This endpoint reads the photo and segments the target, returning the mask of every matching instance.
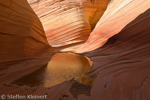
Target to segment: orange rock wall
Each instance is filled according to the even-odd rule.
[[[118,0],[115,0],[111,1],[107,8],[107,9],[104,14],[101,18],[96,25],[95,29],[92,31],[88,39],[84,45],[79,49],[79,48],[75,51],[80,52],[84,52],[91,51],[100,47],[105,44],[108,39],[114,35],[119,33],[124,27],[138,16],[143,13],[148,9],[150,8],[149,6],[150,2],[149,0],[139,0],[141,1],[133,0],[124,0],[122,1]],[[132,34],[130,33],[125,33],[128,34]]]
[[[83,26],[89,29],[92,29],[92,22],[94,23],[94,21],[89,21],[90,17],[86,17],[88,11],[85,9],[85,15],[79,17],[81,11],[75,10],[71,13],[77,14],[77,19],[73,19],[65,21],[62,15],[58,22],[57,17],[50,21],[48,16],[39,17],[44,27],[44,31],[38,18],[34,13],[32,9],[28,5],[26,0],[0,0],[0,11],[1,12],[0,19],[0,64],[0,94],[17,94],[28,95],[26,94],[45,95],[46,93],[48,100],[66,100],[64,99],[73,100],[150,100],[150,59],[150,22],[150,12],[149,8],[150,2],[149,0],[121,0],[113,0],[109,3],[108,8],[104,14],[99,21],[87,40],[87,42],[84,37],[80,40],[82,41],[86,41],[85,43],[80,49],[76,49],[76,52],[79,52],[88,57],[93,61],[93,65],[91,69],[86,73],[89,77],[94,79],[90,89],[88,85],[79,84],[74,86],[75,81],[73,80],[67,81],[55,86],[49,88],[45,88],[41,86],[36,87],[32,87],[25,85],[21,85],[12,84],[13,81],[32,72],[36,70],[49,61],[54,52],[58,52],[58,48],[53,48],[49,46],[48,42],[51,43],[55,40],[53,47],[54,46],[64,46],[70,43],[66,41],[75,42],[68,40],[75,36],[68,37],[67,31],[65,32],[67,36],[62,37],[63,30],[59,30],[61,34],[56,34],[51,32],[56,28],[56,32],[58,29],[57,25],[61,25],[63,22],[63,28],[66,23],[69,23],[73,20],[81,19],[83,18],[81,26],[79,25],[80,28],[84,30]],[[39,15],[37,12],[41,12],[40,11],[39,7],[45,7],[44,0],[41,0],[39,4],[38,0],[36,2],[36,3],[29,1],[35,11]],[[44,34],[45,29],[46,34],[52,35],[56,35],[56,40],[54,39],[47,42],[46,38]],[[61,9],[57,7],[58,3],[62,4],[64,2],[57,2],[53,0],[52,5],[57,9]],[[86,30],[87,34],[83,32],[79,31],[79,33],[75,35],[80,36],[90,34]],[[51,17],[55,17],[56,12],[55,11]],[[59,42],[63,42],[65,39],[65,44],[59,44]],[[96,2],[91,0],[91,4]],[[47,12],[42,11],[43,15]],[[76,36],[75,40],[79,41]],[[87,92],[91,92],[89,96]],[[77,98],[73,97],[77,94]],[[65,15],[67,16],[72,18],[72,16]],[[63,10],[62,13],[66,13]],[[73,7],[71,11],[75,8]],[[57,26],[52,26],[55,24]],[[51,26],[52,28],[47,27]]]
[[[0,64],[1,62],[0,66],[11,63],[11,62],[36,57],[44,50],[49,47],[48,43],[45,36],[44,31],[40,22],[38,18],[33,11],[29,6],[26,0],[18,0],[10,1],[12,0],[5,1],[7,0],[1,0],[0,3],[0,10],[1,14],[0,19],[0,42],[1,47],[0,50],[0,59],[1,57]]]
[[[93,1],[87,0],[60,0],[62,1],[54,0],[48,0],[46,1],[42,0],[35,2],[29,0],[29,2],[31,6],[40,19],[43,25],[44,29],[45,30],[47,39],[50,45],[54,47],[67,46],[72,46],[82,44],[86,41],[91,31],[95,26],[95,25],[99,19],[102,15],[106,8],[109,1],[107,0],[97,0]],[[76,47],[72,47],[74,48],[78,48],[78,46]],[[69,50],[71,49],[66,49]]]
[[[40,21],[26,0],[1,0],[0,3],[0,47],[0,77],[0,88],[4,81],[5,85],[8,81],[9,84],[16,79],[39,68],[41,65],[45,64],[49,61],[51,57],[53,52],[52,53],[48,50],[52,48],[48,44],[41,22]]]
[[[91,93],[91,97],[95,98],[95,100],[109,100],[110,98],[113,100],[127,100],[125,99],[134,100],[149,100],[150,98],[150,87],[150,58],[150,27],[150,19],[149,14],[150,16],[150,10],[146,11],[140,15],[134,20],[129,23],[116,35],[110,38],[109,39],[104,46],[100,47],[95,50],[82,54],[88,57],[94,62],[93,65],[92,69],[90,69],[87,73],[90,77],[95,79],[92,86]]]

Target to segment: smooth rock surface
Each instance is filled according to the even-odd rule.
[[[89,76],[93,81],[92,85],[80,84],[73,80],[66,81],[58,85],[54,86],[50,88],[45,88],[42,86],[36,86],[32,87],[22,84],[19,85],[15,84],[10,84],[14,81],[24,76],[33,72],[38,69],[43,65],[46,65],[49,61],[54,53],[64,48],[69,50],[67,44],[74,43],[71,37],[74,37],[74,33],[72,33],[73,36],[69,37],[63,36],[62,38],[60,34],[55,34],[57,39],[51,37],[46,40],[46,36],[44,34],[44,30],[48,34],[54,34],[48,31],[51,24],[51,29],[59,28],[56,26],[59,25],[64,27],[64,24],[69,23],[69,20],[65,22],[63,18],[60,18],[59,21],[53,20],[54,22],[49,23],[48,16],[46,18],[40,17],[42,23],[44,28],[43,30],[42,26],[38,18],[30,7],[26,0],[0,0],[0,13],[1,11],[0,20],[0,77],[0,95],[5,94],[14,94],[26,95],[30,94],[41,95],[47,95],[48,100],[150,100],[150,47],[150,12],[149,8],[150,2],[149,0],[113,0],[109,3],[108,8],[96,25],[95,29],[90,33],[92,24],[93,21],[87,21],[88,17],[82,17],[85,21],[81,20],[84,24],[81,25],[80,28],[84,30],[78,32],[80,33],[75,35],[79,36],[86,35],[79,39],[75,38],[78,42],[72,46],[80,46],[78,43],[80,39],[84,43],[80,48],[76,49],[71,48],[77,52],[83,55],[89,57],[93,61],[93,65],[91,69],[84,73]],[[37,13],[41,11],[46,5],[43,3],[50,3],[46,0],[30,0],[30,4],[38,16],[41,15]],[[56,5],[60,5],[64,2],[58,2],[54,0],[55,4],[54,9],[61,9]],[[52,48],[48,43],[55,43],[52,45],[57,47],[64,46],[59,48]],[[79,15],[80,11],[74,10],[72,13]],[[81,26],[84,25],[88,28],[89,32],[85,30],[86,29]],[[91,1],[91,5],[98,1],[89,0]],[[58,30],[63,32],[66,34],[68,33],[63,30]],[[65,40],[65,44],[59,44]],[[76,20],[79,18],[75,19],[74,18],[71,20]],[[106,3],[104,8],[106,9]],[[91,34],[89,35],[89,39],[87,34]],[[37,11],[35,9],[37,6]],[[46,12],[41,12],[44,14]],[[46,21],[44,24],[44,19]],[[51,40],[47,42],[50,38]],[[70,41],[70,43],[66,41]],[[102,0],[99,1],[103,2]],[[58,22],[60,23],[53,23]],[[75,25],[71,26],[74,27]],[[86,33],[82,32],[85,31]]]
[[[95,79],[92,86],[91,93],[91,97],[95,98],[95,100],[112,100],[149,100],[150,98],[150,45],[150,15],[150,10],[147,10],[123,28],[123,30],[116,35],[112,37],[107,41],[105,45],[95,50],[82,54],[88,57],[94,62],[93,65],[92,69],[90,69],[87,73],[90,77]]]
[[[55,48],[55,51],[49,45],[46,39],[46,38],[41,22],[31,8],[26,0],[0,0],[0,51],[0,90],[1,88],[0,94],[9,94],[24,93],[24,88],[22,91],[20,87],[18,88],[11,87],[10,84],[15,80],[36,70],[42,66],[48,63],[53,53],[57,51]]]
[[[45,0],[36,0],[32,1],[28,0],[31,6],[40,19],[43,25],[46,35],[48,41],[51,46],[56,47],[65,46],[72,47],[72,48],[68,48],[62,51],[69,51],[74,49],[75,48],[77,48],[86,41],[91,31],[92,31],[96,24],[99,19],[102,15],[106,9],[107,5],[110,2],[107,0]]]
[[[96,25],[95,29],[92,31],[87,41],[86,41],[84,45],[76,50],[76,52],[80,53],[84,52],[91,51],[98,48],[102,46],[106,43],[108,39],[114,35],[119,33],[126,25],[132,21],[139,15],[143,13],[148,9],[150,8],[149,5],[150,1],[148,0],[139,0],[141,1],[133,0],[114,0],[110,2],[107,8],[107,9],[101,18]],[[127,34],[129,34],[128,32]]]

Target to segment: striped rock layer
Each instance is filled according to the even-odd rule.
[[[0,92],[0,96],[2,94],[12,94],[19,93],[21,92],[21,88],[9,88],[9,86],[5,86],[6,84],[10,84],[15,80],[36,70],[40,67],[44,65],[49,61],[51,57],[54,52],[52,52],[48,49],[52,50],[46,39],[46,38],[41,22],[31,8],[26,0],[0,0],[0,47],[0,88],[3,90]]]
[[[46,0],[48,1],[40,0],[29,1],[29,3],[33,9],[40,19],[43,25],[48,42],[51,46],[56,47],[65,46],[74,48],[78,48],[80,46],[75,46],[80,44],[80,45],[84,43],[87,39],[90,33],[93,29],[95,26],[97,22],[104,12],[109,2],[108,0],[98,0],[94,1],[86,0]],[[70,50],[68,47],[67,50]]]
[[[1,88],[0,94],[18,94],[25,95],[29,94],[42,95],[47,95],[48,100],[150,100],[150,50],[150,9],[150,0],[111,0],[109,4],[107,0],[82,0],[71,0],[30,0],[28,5],[27,0],[1,0],[0,3],[0,47],[0,90]],[[19,84],[21,85],[12,84],[13,81],[26,75],[38,69],[43,65],[46,65],[51,58],[53,54],[63,48],[63,49],[70,50],[71,45],[74,51],[90,58],[93,62],[92,68],[85,73],[89,78],[94,80],[92,84],[79,84],[74,80],[66,81],[58,85],[48,88],[40,86],[35,86],[31,87],[26,85]],[[30,8],[29,4],[31,5],[34,11]],[[108,6],[106,10],[107,3]]]

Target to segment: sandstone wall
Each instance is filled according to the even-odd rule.
[[[29,3],[33,9],[40,19],[43,25],[46,35],[48,41],[51,46],[55,47],[66,46],[71,47],[69,46],[74,46],[72,49],[66,48],[68,49],[64,51],[68,51],[78,47],[86,41],[90,33],[93,29],[95,26],[97,22],[104,12],[109,2],[108,0],[64,0],[37,0],[31,1],[29,0]]]
[[[90,6],[87,10],[77,9],[79,7],[73,7],[79,5],[67,6],[73,8],[68,8],[64,11],[66,4],[71,5],[69,0],[64,1],[60,0],[59,2],[54,0],[49,1],[45,0],[30,0],[30,4],[42,22],[44,30],[38,18],[30,7],[26,0],[1,0],[0,3],[0,43],[0,87],[1,89],[0,94],[17,94],[28,95],[26,94],[47,95],[48,100],[120,100],[150,100],[150,50],[150,12],[149,8],[150,2],[149,0],[113,0],[110,2],[106,11],[101,18],[101,14],[105,11],[101,11],[97,3],[95,2],[103,2],[103,1],[96,1],[92,0],[88,1],[76,1],[76,4]],[[20,85],[12,84],[14,80],[33,72],[49,61],[52,55],[60,49],[50,47],[49,44],[55,47],[62,47],[67,49],[71,46],[77,46],[78,48],[72,49],[77,52],[90,58],[93,62],[92,68],[85,73],[89,78],[94,80],[92,84],[81,84],[74,81],[75,80],[66,81],[50,88],[45,88],[41,86],[37,86],[33,87],[21,84]],[[70,31],[76,30],[76,31],[69,33],[65,25],[78,20],[82,20],[78,23],[74,24],[68,28],[74,28]],[[50,3],[54,9],[52,10],[46,9],[45,6]],[[92,10],[88,12],[91,7],[95,7],[100,10],[96,13],[97,10]],[[108,1],[104,0],[104,7],[105,10]],[[99,16],[100,20],[98,22],[98,17],[90,19],[93,16]],[[72,18],[69,21],[65,15]],[[76,24],[81,30],[77,30]],[[45,29],[46,36],[43,34]],[[79,46],[80,42],[84,45]],[[62,25],[63,28],[59,30]],[[47,37],[51,35],[54,37]],[[69,13],[65,12],[72,11]],[[94,27],[96,23],[96,27]]]

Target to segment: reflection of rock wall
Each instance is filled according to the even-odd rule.
[[[50,45],[56,47],[72,44],[79,44],[84,43],[87,39],[91,31],[94,27],[97,22],[102,15],[105,10],[107,6],[108,2],[107,0],[95,0],[95,3],[94,1],[86,0],[85,1],[79,0],[50,0],[44,1],[46,0],[42,0],[38,2],[33,1],[35,2],[34,3],[30,1],[29,3],[39,17],[44,27],[44,31],[45,29],[47,39]]]

